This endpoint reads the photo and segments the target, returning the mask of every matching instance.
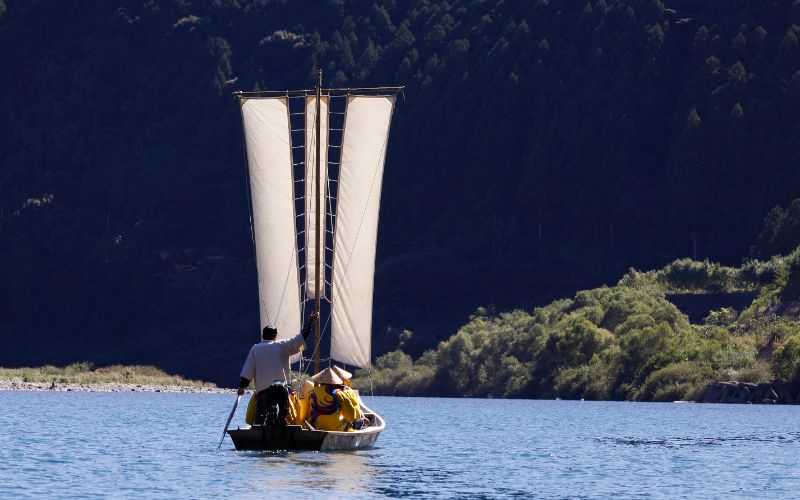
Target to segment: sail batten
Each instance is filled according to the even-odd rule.
[[[261,327],[272,326],[278,328],[278,338],[286,338],[297,334],[301,323],[299,273],[298,269],[293,177],[292,172],[292,150],[288,100],[285,96],[275,98],[241,99],[241,110],[244,129],[252,207],[252,221],[258,276],[260,321]]]
[[[331,301],[332,307],[331,357],[341,362],[360,367],[370,367],[371,351],[371,330],[375,259],[382,178],[390,122],[394,104],[394,96],[371,96],[348,96],[339,169]]]

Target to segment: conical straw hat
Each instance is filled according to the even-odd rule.
[[[344,380],[349,380],[352,376],[353,375],[342,368],[335,365],[334,364],[331,368]]]
[[[343,379],[334,371],[330,368],[326,368],[312,377],[312,380],[318,383],[325,384],[340,385],[343,383]]]
[[[334,366],[325,369],[312,377],[312,380],[318,383],[336,385],[342,385],[346,379],[349,379],[351,375],[347,372]]]

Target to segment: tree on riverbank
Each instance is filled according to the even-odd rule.
[[[493,315],[482,308],[454,335],[414,361],[400,350],[379,357],[371,376],[374,389],[378,394],[496,397],[615,399],[646,401],[698,400],[709,383],[720,380],[760,383],[777,379],[800,382],[800,246],[788,255],[772,257],[769,261],[747,260],[740,268],[682,258],[658,270],[646,272],[631,270],[614,286],[578,292],[573,298],[558,300],[530,312],[521,310]],[[693,324],[668,298],[668,293],[699,294],[742,291],[757,292],[754,301],[740,313],[730,308],[711,311],[701,323]],[[773,223],[774,209],[765,221],[765,232]],[[364,373],[355,379],[357,385],[366,383]]]

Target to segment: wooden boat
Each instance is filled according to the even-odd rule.
[[[246,147],[252,231],[258,274],[261,327],[275,326],[281,339],[297,334],[308,304],[318,313],[324,312],[315,324],[313,351],[313,373],[319,373],[321,340],[330,323],[330,362],[362,368],[370,367],[373,285],[380,195],[389,130],[396,97],[403,87],[359,88],[323,88],[320,69],[314,90],[235,92],[240,106]],[[357,449],[373,445],[386,425],[382,418],[359,401],[372,424],[364,430],[345,432],[326,431],[290,426],[271,428],[257,426],[227,430],[238,450],[334,450]]]
[[[285,450],[322,451],[351,450],[369,447],[374,444],[385,427],[385,423],[379,415],[365,407],[362,402],[362,410],[364,414],[373,423],[364,430],[345,432],[306,429],[296,425],[289,425],[284,427],[270,428],[266,426],[251,426],[243,428],[231,429],[227,430],[237,450],[270,450],[274,451]]]

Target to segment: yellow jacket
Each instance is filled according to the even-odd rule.
[[[296,392],[289,395],[289,413],[287,420],[290,425],[300,425],[306,428],[305,420],[309,418],[309,405],[310,397],[301,398]]]
[[[340,431],[353,430],[350,426],[354,421],[362,418],[362,413],[360,409],[356,393],[344,385],[334,385],[324,384],[314,388],[308,398],[309,423],[318,430]]]

